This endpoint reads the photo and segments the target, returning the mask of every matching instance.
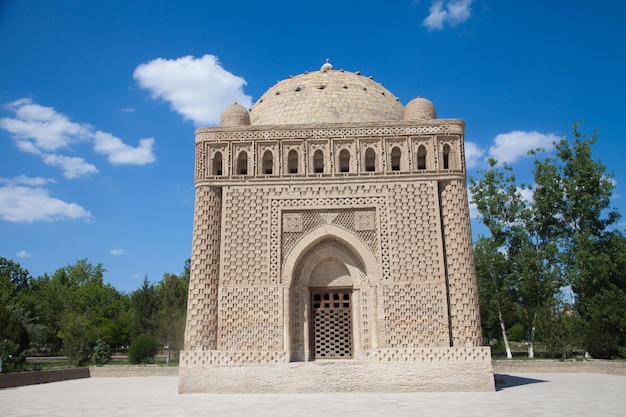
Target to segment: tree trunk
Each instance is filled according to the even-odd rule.
[[[501,329],[504,343],[505,344],[506,354],[507,359],[512,359],[512,355],[509,343],[507,334],[506,333],[506,328],[502,314],[502,311],[500,307],[498,307],[498,316]]]
[[[537,318],[537,314],[535,311],[531,325],[530,339],[529,341],[528,356],[529,360],[534,358],[535,348],[536,325]]]

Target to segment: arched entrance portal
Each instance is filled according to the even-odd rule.
[[[374,345],[374,331],[372,324],[376,320],[371,316],[374,311],[371,294],[376,291],[371,285],[372,278],[378,276],[374,255],[360,241],[356,243],[345,240],[334,233],[320,233],[319,229],[301,241],[287,257],[283,271],[285,281],[289,284],[288,311],[285,341],[290,351],[290,360],[295,361],[305,361],[325,359],[353,359],[357,350]]]

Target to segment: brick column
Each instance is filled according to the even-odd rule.
[[[480,346],[482,342],[481,327],[478,300],[477,282],[474,261],[469,209],[466,184],[463,180],[442,181],[439,187],[440,193],[443,233],[447,270],[451,335],[451,347],[465,347]]]
[[[190,278],[186,326],[185,333],[185,350],[208,350],[217,348],[217,329],[218,291],[220,256],[221,210],[221,188],[208,186],[198,186],[196,192]]]

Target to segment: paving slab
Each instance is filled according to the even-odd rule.
[[[213,416],[217,417],[242,416],[251,417],[304,416],[308,417],[395,416],[522,416],[626,416],[626,376],[600,374],[528,373],[526,374],[496,375],[499,384],[497,392],[481,393],[405,393],[401,394],[377,393],[301,394],[177,394],[178,377],[147,377],[91,378],[4,389],[0,390],[0,416]]]

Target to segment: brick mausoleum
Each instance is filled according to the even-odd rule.
[[[437,119],[433,103],[419,96],[403,106],[393,94],[369,77],[335,68],[328,61],[320,70],[290,77],[270,88],[249,111],[236,103],[224,109],[219,126],[196,130],[195,188],[196,193],[189,297],[184,349],[180,358],[180,392],[242,393],[367,391],[376,392],[441,391],[492,391],[494,386],[489,347],[481,347],[481,331],[466,184],[464,153],[464,122],[459,119]]]

